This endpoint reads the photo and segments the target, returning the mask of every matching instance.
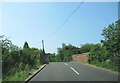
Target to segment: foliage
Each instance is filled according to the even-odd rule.
[[[105,67],[103,63],[108,63],[106,66],[106,67],[111,69],[113,70],[120,71],[119,69],[120,65],[119,63],[120,59],[120,41],[119,43],[120,37],[120,20],[116,21],[116,24],[114,24],[114,23],[103,29],[103,31],[102,35],[104,39],[105,40],[101,40],[101,45],[99,44],[98,46],[98,44],[93,46],[90,52],[89,61],[89,63],[96,64],[96,65],[99,64],[99,66],[102,65],[100,66]]]
[[[39,49],[35,48],[30,48],[28,42],[25,42],[22,49],[15,45],[7,38],[3,35],[0,35],[0,40],[3,42],[0,42],[0,46],[2,47],[2,60],[3,76],[3,80],[5,79],[6,81],[9,77],[10,78],[9,80],[13,79],[16,80],[13,78],[19,78],[21,75],[22,77],[22,79],[25,79],[24,76],[22,76],[22,74],[24,74],[19,72],[24,72],[26,77],[28,75],[28,71],[29,71],[36,68],[44,62],[46,61],[49,62],[67,62],[72,61],[72,55],[77,54],[79,54],[89,52],[90,56],[88,57],[88,61],[90,64],[94,64],[94,65],[102,67],[111,69],[116,71],[120,71],[120,70],[118,70],[120,66],[119,62],[120,60],[120,41],[119,43],[120,37],[120,20],[119,20],[114,23],[103,29],[103,31],[102,35],[104,39],[100,41],[102,42],[101,43],[95,44],[91,44],[87,43],[80,46],[82,47],[79,48],[72,45],[71,44],[67,45],[63,43],[61,48],[56,49],[58,50],[57,54],[46,53],[46,55],[44,51],[44,50]],[[14,75],[16,76],[13,76]]]
[[[104,28],[102,35],[103,37],[104,35],[104,40],[100,41],[102,42],[104,47],[108,50],[110,59],[111,60],[111,64],[116,67],[120,67],[119,60],[120,62],[120,41],[119,43],[120,37],[120,20],[119,20],[115,22],[115,25],[114,23],[110,25],[106,28]]]
[[[46,56],[47,63],[48,62],[56,62],[57,61],[55,53],[51,54],[52,53],[46,53],[47,58]]]
[[[66,45],[63,43],[62,46],[62,48],[58,48],[58,54],[57,55],[59,59],[59,61],[63,61],[68,62],[72,60],[72,55],[75,54],[80,54],[81,53],[79,49],[79,48],[76,47],[71,45],[72,44]]]
[[[29,48],[29,46],[27,42],[25,42],[23,48],[26,49],[24,48]]]
[[[24,71],[26,72],[32,70],[30,69],[34,69],[37,68],[40,64],[41,66],[40,59],[40,53],[41,51],[39,49],[35,48],[30,48],[27,42],[26,41],[23,47],[23,49],[21,49],[15,45],[13,45],[11,41],[6,38],[4,37],[6,36],[0,36],[0,37],[2,41],[1,45],[2,43],[2,66],[3,72],[2,70],[3,74],[3,80],[12,75],[15,75],[16,72],[20,72]]]
[[[90,52],[91,48],[95,45],[93,44],[87,43],[82,45],[81,45],[80,49],[81,53],[85,53]]]
[[[106,61],[108,59],[107,55],[108,53],[106,49],[102,46],[100,44],[96,44],[91,48],[90,53],[89,60],[88,58],[89,63],[94,63]]]
[[[101,41],[106,48],[110,53],[110,57],[112,55],[118,56],[120,53],[120,41],[119,43],[120,35],[120,28],[118,27],[118,23],[120,20],[118,22],[117,21],[115,25],[114,22],[111,26],[110,24],[107,28],[104,28],[102,35],[104,36],[104,40],[101,40]]]

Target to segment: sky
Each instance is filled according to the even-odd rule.
[[[101,35],[104,28],[118,20],[118,3],[116,2],[84,2],[80,7],[72,16],[60,29],[56,31],[56,30],[70,15],[76,8],[80,3],[81,2],[6,2],[2,3],[1,1],[0,6],[0,19],[1,17],[0,21],[0,34],[7,36],[12,42],[14,44],[20,47],[23,47],[24,42],[27,41],[30,47],[34,47],[37,48],[42,49],[42,45],[41,41],[44,40],[45,46],[45,51],[48,52],[53,53],[57,53],[57,48],[61,47],[63,43],[67,44],[71,44],[75,46],[80,47],[81,44],[90,43],[99,43],[101,39],[104,39]],[[52,35],[50,35],[54,32],[56,32]]]

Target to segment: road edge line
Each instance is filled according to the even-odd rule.
[[[37,74],[46,66],[48,65],[46,64],[42,65],[35,73],[32,74],[34,75],[29,76],[25,81],[24,83],[27,83]]]

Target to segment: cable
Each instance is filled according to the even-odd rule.
[[[85,0],[79,4],[76,8],[68,17],[69,18],[66,18],[60,26],[52,33],[44,40],[47,40],[52,36],[59,30],[61,29],[59,28],[63,28],[62,27],[73,15],[80,7],[84,2]]]

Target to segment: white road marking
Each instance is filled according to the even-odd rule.
[[[64,63],[64,64],[68,66],[68,64]]]
[[[74,68],[70,67],[75,73],[79,75],[79,74]]]
[[[79,74],[74,68],[70,67],[75,73],[79,75]],[[66,64],[65,62],[64,64],[68,66],[67,62]]]

